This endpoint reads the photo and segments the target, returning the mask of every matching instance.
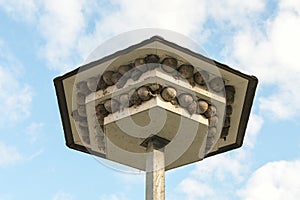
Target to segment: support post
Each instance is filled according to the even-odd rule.
[[[164,148],[159,149],[155,148],[155,141],[151,140],[147,142],[147,148],[146,179],[146,200],[164,200],[165,198],[165,166]]]

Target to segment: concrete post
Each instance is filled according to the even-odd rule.
[[[148,153],[147,157],[146,170],[146,200],[164,200],[165,198],[165,159],[164,155],[163,148],[158,150],[155,147],[155,146],[154,142],[150,140],[148,143],[147,151]]]

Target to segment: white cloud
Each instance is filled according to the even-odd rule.
[[[43,154],[44,150],[42,149],[39,150],[35,152],[30,155],[25,155],[20,152],[16,147],[5,144],[0,141],[0,167],[3,166],[13,165],[20,162],[25,161],[31,161],[35,158]]]
[[[49,62],[50,68],[54,69],[58,69],[62,71],[69,69],[74,67],[74,60],[77,60],[75,56],[76,54],[76,45],[78,41],[79,36],[85,27],[85,20],[83,14],[83,2],[79,0],[68,0],[64,1],[54,0],[43,1],[43,12],[40,17],[39,29],[45,39],[46,43],[44,47],[43,52],[46,58]]]
[[[146,39],[148,39],[154,35],[158,35],[170,41],[176,41],[176,43],[192,50],[196,50],[201,51],[201,47],[194,41],[188,37],[179,33],[172,31],[164,29],[152,28],[147,28],[143,29],[138,29],[120,34],[104,42],[98,46],[94,51],[90,52],[82,52],[86,57],[85,63],[91,62],[120,50],[126,48],[131,45],[133,45]],[[93,45],[98,45],[97,43],[93,43]]]
[[[244,182],[246,178],[249,174],[251,165],[251,161],[249,153],[249,150],[254,147],[255,139],[261,128],[263,123],[263,119],[259,116],[255,114],[251,114],[248,125],[245,139],[245,143],[243,147],[234,151],[221,154],[211,157],[207,158],[200,162],[196,163],[196,167],[191,172],[190,176],[184,179],[178,186],[179,191],[185,195],[185,199],[197,199],[201,198],[216,199],[231,199],[236,196],[235,191],[235,187]],[[220,187],[216,187],[217,184]]]
[[[81,33],[83,33],[86,25],[85,16],[83,15],[90,15],[90,9],[91,7],[95,8],[95,3],[94,1],[68,0],[61,1],[57,0],[47,0],[43,1],[35,0],[0,0],[0,9],[2,9],[14,19],[20,21],[30,22],[41,34],[45,41],[42,45],[40,54],[47,59],[49,68],[61,71],[65,71],[72,68],[82,59],[78,53],[77,44],[80,38]]]
[[[266,113],[273,117],[280,119],[290,119],[297,115],[300,110],[300,95],[298,91],[300,90],[300,80],[298,76],[300,73],[300,66],[298,60],[298,48],[300,44],[299,36],[300,34],[300,14],[299,3],[296,1],[279,1],[279,9],[273,18],[268,19],[267,23],[264,24],[263,28],[255,26],[244,28],[236,34],[233,39],[233,47],[227,52],[227,56],[234,59],[236,61],[236,65],[243,66],[246,71],[258,76],[262,86],[269,86],[275,88],[274,92],[269,92],[266,96],[259,98],[261,113]]]
[[[191,173],[200,179],[203,180],[208,179],[212,179],[220,181],[224,181],[229,175],[233,181],[234,179],[237,183],[243,179],[243,175],[247,172],[247,164],[245,161],[246,157],[247,159],[247,154],[245,150],[244,149],[240,149],[236,151],[231,153],[223,154],[208,158],[198,163],[197,164],[195,170]]]
[[[260,109],[268,115],[269,117],[278,119],[282,120],[286,120],[290,119],[293,120],[295,116],[299,116],[300,106],[299,101],[300,103],[300,93],[299,95],[300,87],[300,81],[296,79],[292,80],[292,77],[291,79],[286,81],[292,81],[289,83],[283,83],[276,89],[276,93],[274,93],[269,96],[260,98],[259,101],[260,105]]]
[[[255,2],[242,2],[235,0],[220,2],[219,1],[193,0],[184,1],[178,0],[172,1],[171,3],[168,1],[154,0],[146,2],[135,0],[117,0],[112,1],[110,10],[102,10],[105,14],[95,24],[95,29],[93,33],[84,36],[79,49],[83,49],[89,44],[95,45],[107,38],[127,31],[144,28],[157,28],[168,29],[191,37],[199,42],[203,42],[211,32],[204,28],[203,27],[208,18],[212,18],[213,20],[226,22],[229,21],[237,21],[245,18],[249,19],[249,13],[261,11],[264,6],[264,1],[260,0],[255,0]]]
[[[26,128],[26,132],[30,139],[30,143],[35,143],[38,139],[40,137],[40,133],[41,129],[45,126],[44,125],[43,123],[39,123],[33,122],[27,127]]]
[[[182,34],[189,35],[200,33],[201,37],[198,37],[198,41],[206,37],[207,33],[202,27],[206,17],[205,1],[199,1],[195,0],[185,1],[176,0],[171,2],[155,0],[145,2],[136,0],[131,0],[127,1],[123,0],[116,0],[111,2],[110,10],[106,10],[102,9],[101,12],[104,13],[95,23],[94,29],[80,38],[78,48],[79,51],[84,58],[95,48],[107,39],[125,32],[140,29],[152,28],[161,29],[168,29]],[[135,43],[139,42],[140,38],[146,39],[148,35],[146,30],[144,33],[140,32],[135,34]],[[118,49],[126,47],[119,44]],[[152,32],[151,37],[155,34]],[[140,34],[144,34],[142,38]],[[158,31],[156,34],[161,34]]]
[[[130,200],[123,194],[119,193],[117,194],[113,194],[107,195],[105,194],[100,196],[100,200]]]
[[[265,0],[256,0],[249,2],[241,2],[237,0],[232,0],[221,2],[217,1],[197,0],[177,0],[171,1],[153,0],[145,2],[137,0],[117,0],[102,2],[93,1],[85,2],[78,0],[55,1],[48,0],[40,2],[32,0],[30,1],[22,1],[26,10],[37,18],[38,27],[45,41],[42,53],[48,61],[50,68],[65,71],[80,63],[94,48],[106,39],[124,32],[144,28],[159,28],[172,30],[191,37],[199,42],[203,42],[209,35],[211,30],[204,28],[207,19],[211,19],[215,21],[233,25],[241,25],[246,20],[253,19],[253,14],[263,10],[265,4]],[[2,4],[12,8],[21,18],[22,12],[17,12],[16,3],[9,3],[5,4],[6,0],[2,0]]]
[[[32,100],[32,94],[31,90],[29,86],[25,84],[23,88],[19,88],[22,86],[16,86],[16,91],[13,92],[9,94],[4,92],[9,92],[4,90],[0,98],[1,99],[3,104],[0,108],[5,112],[2,112],[2,117],[12,121],[17,121],[17,120],[25,118],[30,115],[30,104]],[[11,89],[13,88],[9,88],[7,89]],[[7,84],[7,83],[8,82],[4,83]]]
[[[84,59],[89,53],[106,39],[124,32],[139,29],[147,28],[168,29],[191,37],[196,41],[201,43],[205,41],[209,35],[211,30],[204,28],[205,23],[208,18],[218,21],[223,20],[223,22],[232,21],[234,25],[238,22],[234,22],[245,18],[249,19],[249,12],[258,12],[262,10],[264,6],[264,1],[260,0],[251,3],[247,2],[241,2],[236,0],[223,2],[221,6],[219,1],[193,0],[184,1],[178,0],[172,1],[171,3],[168,1],[154,0],[146,2],[135,0],[114,0],[110,5],[109,10],[101,10],[101,18],[95,21],[95,25],[94,30],[80,37],[78,46],[78,50]],[[149,35],[144,32],[151,32],[151,30],[149,29],[147,31],[136,33],[135,42],[138,42],[140,38],[146,39]],[[119,41],[118,48],[114,48],[115,51],[126,47],[123,43]],[[156,30],[157,33],[165,37],[165,35],[172,35],[169,33],[165,34]],[[110,47],[102,46],[102,49],[113,49]],[[181,45],[178,37],[173,41],[175,41]],[[173,39],[175,38],[170,38],[166,37],[166,39]],[[253,19],[253,15],[251,15],[251,19]]]
[[[101,32],[114,34],[139,28],[144,28],[151,27],[168,29],[180,32],[187,35],[200,29],[203,22],[204,22],[206,14],[205,5],[205,1],[201,0],[201,1],[192,0],[186,1],[175,0],[170,3],[169,1],[151,0],[146,3],[142,1],[134,0],[116,0],[112,2],[117,8],[115,12],[109,13],[107,17],[100,21],[97,27]]]
[[[38,27],[45,41],[42,53],[48,61],[50,68],[58,70],[63,72],[71,68],[83,61],[90,52],[98,45],[106,39],[121,33],[134,29],[151,27],[168,29],[189,35],[200,31],[205,39],[205,34],[203,31],[202,26],[205,20],[206,12],[205,5],[205,1],[190,0],[185,2],[178,0],[172,2],[155,0],[145,3],[141,1],[133,0],[128,1],[118,0],[110,2],[106,2],[108,5],[94,1],[89,2],[75,1],[52,1],[48,0],[39,4],[38,17]]]
[[[208,17],[212,18],[213,20],[224,21],[245,18],[250,18],[249,13],[253,14],[254,12],[258,12],[263,10],[265,4],[263,0],[257,0],[250,2],[241,2],[237,0],[233,0],[221,2],[217,1],[197,0],[189,0],[185,1],[177,0],[171,2],[158,0],[151,0],[146,3],[142,1],[134,0],[114,0],[111,5],[113,9],[106,11],[106,16],[100,19],[96,25],[95,34],[96,38],[103,38],[103,34],[107,36],[115,35],[123,32],[141,28],[160,28],[172,30],[187,35],[191,36],[197,33],[203,33],[203,26]]]
[[[18,20],[29,21],[33,21],[35,16],[35,14],[38,8],[36,2],[36,0],[0,0],[0,9],[2,9],[10,15],[15,19]]]
[[[226,23],[226,26],[230,25],[235,26],[245,26],[245,23],[250,20],[253,20],[255,14],[257,14],[262,11],[264,10],[266,2],[265,0],[257,0],[247,1],[231,0],[223,1],[213,0],[209,0],[211,1],[207,1],[207,5],[208,15],[216,21],[216,22],[221,23]]]
[[[239,183],[243,182],[246,176],[249,172],[249,157],[244,149],[240,149],[236,151],[219,155],[208,158],[196,164],[195,168],[187,178],[183,179],[177,187],[180,194],[184,194],[184,199],[198,199],[202,198],[213,199],[217,200],[220,199],[231,199],[232,195],[234,195],[234,189]],[[202,193],[202,189],[204,192]]]
[[[182,192],[187,194],[187,197],[184,199],[191,200],[195,200],[201,198],[212,198],[213,195],[214,197],[214,192],[212,188],[209,185],[198,182],[195,180],[190,178],[186,178],[188,179],[185,179],[177,186],[179,190],[183,191]]]
[[[264,121],[262,117],[256,114],[252,113],[250,116],[248,123],[244,140],[244,145],[246,145],[248,147],[253,148],[255,143],[256,137],[260,131],[263,125]]]
[[[119,200],[119,198],[115,195],[103,195],[103,197],[102,195],[100,199],[103,200]]]
[[[71,194],[63,192],[59,192],[56,194],[55,195],[52,199],[53,200],[73,200],[74,198]]]
[[[280,0],[279,3],[279,4],[281,8],[281,9],[286,10],[295,11],[293,12],[300,13],[300,3],[299,1],[291,0]]]
[[[29,85],[25,83],[22,83],[19,79],[23,74],[23,68],[21,64],[11,55],[3,50],[5,45],[0,43],[0,99],[1,103],[0,107],[1,113],[0,119],[1,125],[8,122],[15,122],[21,119],[27,118],[30,114],[30,106],[32,99],[32,91]]]
[[[9,70],[5,68],[0,66],[0,101],[2,102],[0,106],[1,112],[1,117],[0,115],[1,123],[7,122],[14,122],[20,119],[22,119],[30,115],[30,105],[32,98],[32,92],[30,88],[27,84],[22,84],[18,82]]]
[[[0,142],[0,166],[2,166],[11,165],[16,163],[23,159],[23,157],[16,148],[7,145]]]
[[[43,151],[45,150],[41,149],[37,151],[26,158],[27,161],[30,161],[43,154],[45,152]]]
[[[247,200],[262,200],[267,199],[278,200],[285,199],[294,200],[299,199],[300,193],[300,180],[298,175],[300,174],[300,161],[299,160],[295,161],[279,161],[268,163],[263,166],[255,171],[250,178],[244,188],[237,192],[242,199]]]

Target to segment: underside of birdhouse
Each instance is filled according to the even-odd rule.
[[[240,147],[242,144],[257,82],[255,77],[246,75],[229,67],[155,36],[138,44],[79,68],[61,77],[54,79],[61,111],[65,111],[62,117],[67,145],[72,148],[108,159],[141,170],[145,170],[147,153],[145,144],[147,140],[155,138],[162,145],[158,145],[165,153],[166,170],[171,169],[201,160],[206,157]]]

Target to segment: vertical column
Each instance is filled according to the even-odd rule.
[[[163,148],[158,150],[155,146],[154,141],[150,140],[147,145],[147,149],[148,155],[147,153],[146,174],[146,200],[164,200],[165,198],[165,159],[164,155]]]

